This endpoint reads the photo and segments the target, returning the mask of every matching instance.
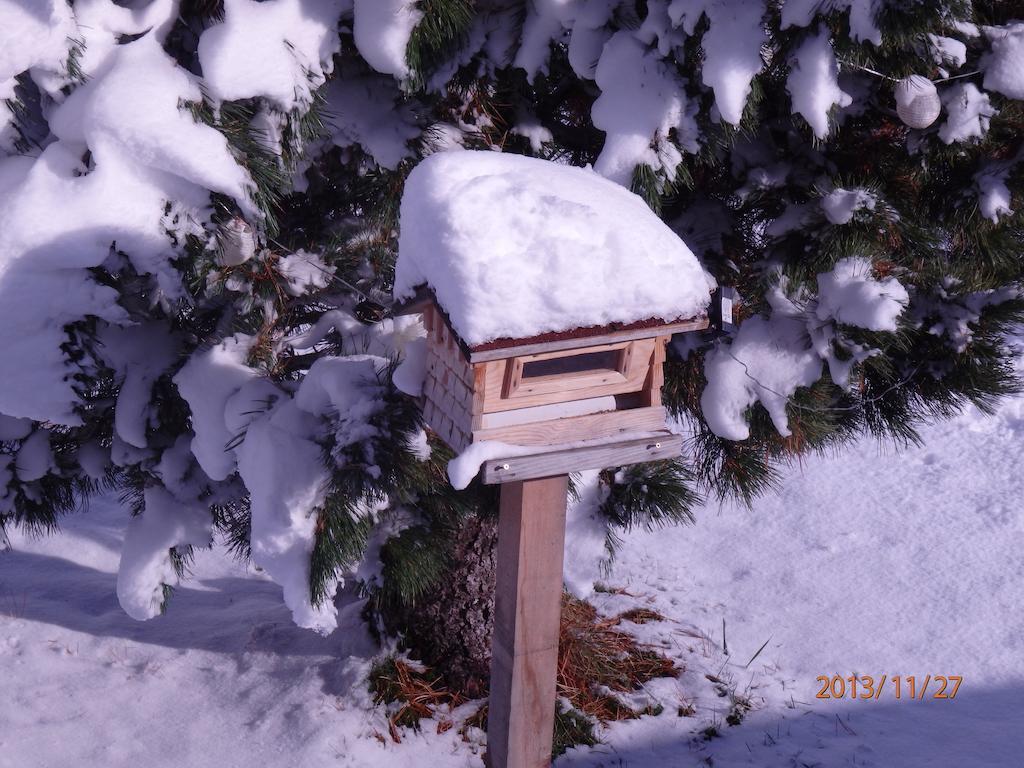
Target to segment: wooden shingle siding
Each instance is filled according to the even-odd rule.
[[[470,444],[472,430],[473,372],[447,327],[445,321],[430,307],[424,314],[424,324],[428,331],[427,369],[424,387],[424,417],[428,426],[456,451],[460,451]]]

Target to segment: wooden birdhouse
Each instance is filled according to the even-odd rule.
[[[706,328],[714,281],[679,237],[634,193],[590,170],[504,153],[472,151],[434,154],[418,165],[406,182],[401,206],[399,252],[395,270],[396,314],[421,313],[426,331],[423,405],[426,424],[460,455],[448,473],[456,488],[469,481],[461,468],[480,466],[484,483],[502,483],[679,456],[682,441],[668,430],[660,396],[666,345],[673,334]]]
[[[482,469],[485,484],[679,456],[681,439],[668,431],[661,396],[666,345],[673,334],[707,328],[707,316],[666,321],[655,319],[635,323],[585,328],[518,339],[506,338],[472,346],[461,340],[431,291],[423,286],[416,297],[398,306],[396,314],[421,313],[426,331],[426,376],[422,398],[426,424],[456,452],[486,440],[537,450],[486,461]]]

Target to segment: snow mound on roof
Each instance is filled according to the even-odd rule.
[[[406,184],[400,212],[401,234],[394,292],[397,299],[409,298],[420,284],[430,285],[458,335],[471,346],[502,338],[526,338],[543,333],[659,318],[667,320],[698,315],[706,309],[714,282],[684,243],[636,195],[592,171],[517,155],[480,151],[454,151],[431,155],[413,170]]]

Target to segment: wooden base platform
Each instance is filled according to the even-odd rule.
[[[643,433],[626,433],[608,439],[549,446],[530,454],[487,460],[482,467],[482,479],[485,484],[495,484],[562,475],[589,469],[597,469],[679,457],[682,451],[682,437],[665,430]]]

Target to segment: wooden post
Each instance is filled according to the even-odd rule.
[[[555,705],[557,660],[563,578],[562,574],[568,475],[511,482],[502,485],[498,529],[494,634],[492,649],[487,758],[489,768],[545,768],[550,765]]]

